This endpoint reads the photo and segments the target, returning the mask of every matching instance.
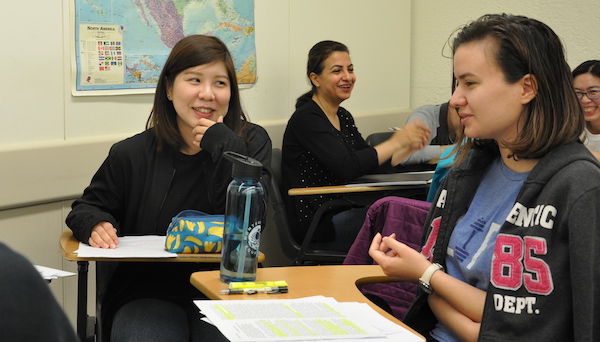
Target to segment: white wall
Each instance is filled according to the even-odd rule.
[[[562,39],[566,49],[568,62],[572,68],[589,59],[600,59],[600,35],[595,34],[600,18],[600,7],[595,0],[554,1],[540,0],[506,0],[500,1],[462,0],[458,1],[414,0],[412,5],[411,76],[410,107],[412,108],[431,103],[440,103],[449,100],[451,88],[452,60],[448,58],[451,54],[447,44],[448,39],[456,29],[484,14],[491,13],[508,13],[527,16],[540,20],[552,28]]]
[[[246,109],[253,121],[267,125],[271,123],[285,123],[293,110],[293,100],[309,87],[304,75],[307,54],[310,47],[319,40],[330,39],[342,41],[350,47],[358,78],[353,98],[346,103],[356,115],[384,110],[395,110],[409,107],[409,51],[406,47],[410,45],[410,1],[318,0],[255,0],[255,8],[258,81],[253,87],[242,91],[242,98]],[[14,34],[3,37],[4,45],[20,47],[6,51],[11,62],[0,65],[0,71],[9,82],[3,82],[1,90],[8,102],[3,117],[7,118],[0,127],[0,144],[81,138],[96,136],[130,134],[142,130],[151,108],[152,95],[132,95],[97,97],[72,97],[70,90],[71,55],[69,21],[69,0],[44,1],[40,6],[17,6],[13,11],[4,11],[2,25]],[[22,25],[23,18],[37,25]],[[378,38],[385,36],[387,44],[381,44]]]
[[[71,96],[71,34],[70,0],[53,0],[34,7],[18,6],[12,11],[4,11],[1,24],[5,31],[5,46],[16,47],[5,51],[6,63],[0,63],[0,72],[5,80],[0,87],[4,106],[0,116],[0,158],[10,161],[0,169],[0,209],[77,195],[84,187],[106,154],[106,147],[118,140],[143,130],[152,104],[153,95],[89,96]],[[318,0],[255,0],[257,67],[258,78],[255,86],[241,91],[243,104],[252,121],[262,125],[269,131],[275,146],[280,146],[284,127],[293,110],[295,99],[309,88],[305,73],[307,53],[313,44],[324,39],[340,40],[349,46],[358,77],[353,97],[345,104],[359,120],[364,116],[374,123],[364,127],[363,134],[387,128],[387,118],[397,116],[393,125],[400,125],[409,106],[410,52],[406,47],[410,45],[410,0],[390,1],[332,0],[325,2]],[[376,126],[373,116],[386,119],[381,126]],[[21,19],[27,17],[36,25],[22,25]],[[386,35],[385,45],[373,38]],[[371,11],[375,7],[382,11]]]

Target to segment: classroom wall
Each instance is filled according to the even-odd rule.
[[[600,59],[600,35],[595,34],[600,16],[600,8],[597,1],[591,0],[558,1],[536,0],[507,0],[499,1],[483,0],[437,1],[432,0],[420,1],[416,0],[411,2],[412,6],[411,37],[411,76],[410,107],[415,108],[432,102],[441,103],[450,98],[452,68],[451,53],[447,43],[453,32],[468,22],[488,13],[508,13],[528,16],[540,20],[551,27],[563,41],[569,65],[574,68],[582,62],[591,59]]]
[[[0,91],[4,99],[0,132],[0,157],[10,162],[0,170],[0,191],[7,195],[0,197],[0,209],[33,204],[43,201],[60,199],[79,194],[106,154],[107,147],[119,140],[143,130],[152,105],[153,95],[146,94],[113,96],[71,96],[71,29],[70,0],[44,2],[33,8],[15,6],[14,12],[3,12],[5,32],[20,25],[20,18],[27,17],[37,25],[27,25],[4,38],[7,46],[20,46],[6,51],[7,63],[0,63],[0,71],[4,77]],[[358,118],[369,117],[369,124],[363,133],[387,128],[390,117],[395,126],[401,124],[409,107],[410,51],[405,47],[410,46],[410,1],[385,1],[335,0],[324,2],[317,0],[255,0],[257,67],[257,82],[250,88],[241,91],[243,105],[251,120],[264,126],[270,133],[274,146],[280,146],[285,123],[292,113],[295,99],[310,88],[305,73],[307,52],[313,44],[324,39],[337,40],[349,45],[358,78],[353,96],[346,104]],[[391,32],[398,34],[384,44],[372,37],[389,34]],[[369,11],[373,6],[382,11]]]
[[[378,111],[408,108],[409,70],[410,18],[410,0],[391,1],[332,0],[324,2],[319,0],[255,0],[255,8],[258,80],[253,87],[242,91],[244,105],[252,120],[266,125],[285,122],[292,112],[294,99],[309,88],[304,74],[307,53],[310,47],[319,40],[330,39],[342,41],[348,45],[357,68],[358,81],[352,98],[347,103],[357,115]],[[1,26],[13,34],[3,36],[4,45],[14,47],[5,52],[0,70],[5,80],[0,87],[3,98],[5,120],[0,127],[0,145],[75,139],[111,135],[125,135],[142,130],[151,107],[152,95],[134,95],[91,97],[75,97],[71,95],[70,75],[71,63],[69,0],[44,1],[34,7],[16,4],[12,10],[3,12]],[[391,37],[386,41],[394,44],[381,44],[377,36]],[[22,17],[36,25],[22,25]]]
[[[282,133],[296,97],[310,88],[304,74],[307,52],[311,45],[322,39],[340,40],[349,46],[358,78],[352,98],[343,104],[354,114],[363,135],[403,123],[410,109],[426,104],[445,102],[449,96],[451,60],[443,56],[442,51],[451,33],[459,26],[487,12],[511,12],[535,17],[549,24],[564,40],[570,65],[575,66],[585,60],[600,57],[598,38],[594,38],[600,11],[593,0],[557,1],[522,1],[462,0],[458,1],[410,0],[255,0],[256,37],[258,66],[258,81],[254,87],[242,91],[242,101],[252,120],[266,127],[276,146],[280,146]],[[34,263],[75,271],[75,264],[63,260],[58,248],[57,238],[65,228],[64,220],[72,200],[87,184],[112,143],[143,129],[152,101],[152,95],[137,95],[102,97],[72,97],[70,90],[70,0],[39,1],[33,6],[28,2],[16,2],[0,14],[5,49],[0,60],[0,98],[2,105],[0,115],[0,240],[29,257]],[[75,277],[64,280],[53,281],[50,285],[74,323]]]

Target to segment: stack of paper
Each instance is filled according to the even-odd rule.
[[[75,251],[79,257],[92,258],[172,258],[177,257],[177,254],[168,252],[164,249],[166,236],[147,235],[143,236],[131,236],[119,237],[119,244],[115,249],[105,248],[95,248],[81,242],[77,251]]]
[[[408,342],[425,341],[403,327],[392,322],[380,315],[365,303],[341,303],[332,298],[318,296],[299,299],[267,300],[199,300],[194,302],[209,321],[213,324],[232,342],[245,341],[305,341],[326,340],[349,341],[404,341]]]

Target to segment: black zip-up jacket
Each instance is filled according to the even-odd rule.
[[[79,241],[87,242],[95,225],[103,221],[111,222],[118,230],[118,236],[151,234],[165,235],[167,227],[157,226],[157,217],[167,195],[175,170],[173,166],[173,150],[166,148],[160,152],[156,152],[156,140],[152,128],[113,145],[108,156],[97,172],[81,197],[72,204],[72,210],[67,217],[66,223]],[[234,151],[258,160],[263,164],[262,184],[267,194],[270,175],[271,154],[272,150],[271,141],[266,131],[258,125],[248,123],[246,134],[247,144],[241,137],[236,135],[223,124],[212,125],[203,138],[201,147],[211,154],[210,162],[204,163],[209,204],[214,209],[209,214],[224,214],[226,190],[231,180],[231,162],[222,157],[223,151]]]
[[[150,129],[113,145],[107,157],[80,198],[73,203],[72,210],[65,221],[78,240],[87,242],[95,225],[102,221],[111,222],[118,230],[118,236],[135,235],[165,235],[169,224],[157,224],[163,203],[169,191],[175,170],[173,164],[175,151],[167,148],[157,153],[154,129]],[[194,271],[218,268],[218,265],[189,263],[158,263],[136,262],[127,263],[110,263],[104,267],[114,266],[115,270],[106,289],[101,305],[104,336],[109,336],[114,313],[125,303],[138,298],[157,298],[167,300],[189,308],[194,298],[199,298],[200,294],[189,282],[190,274]],[[270,170],[272,149],[270,137],[262,127],[249,122],[245,134],[245,140],[234,133],[221,122],[208,128],[201,142],[202,149],[208,151],[210,155],[202,164],[208,196],[202,199],[204,203],[199,203],[198,208],[212,208],[208,214],[224,214],[227,187],[231,181],[232,163],[221,156],[224,151],[233,151],[254,158],[263,164],[262,182],[266,195],[271,174]]]

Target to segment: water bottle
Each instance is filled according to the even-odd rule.
[[[223,156],[233,163],[232,174],[234,179],[229,185],[227,189],[225,215],[225,225],[223,239],[222,257],[220,267],[220,277],[223,282],[228,283],[232,281],[254,281],[256,277],[261,229],[265,221],[266,209],[266,203],[264,189],[259,181],[261,176],[262,165],[259,161],[235,152],[226,151]]]

